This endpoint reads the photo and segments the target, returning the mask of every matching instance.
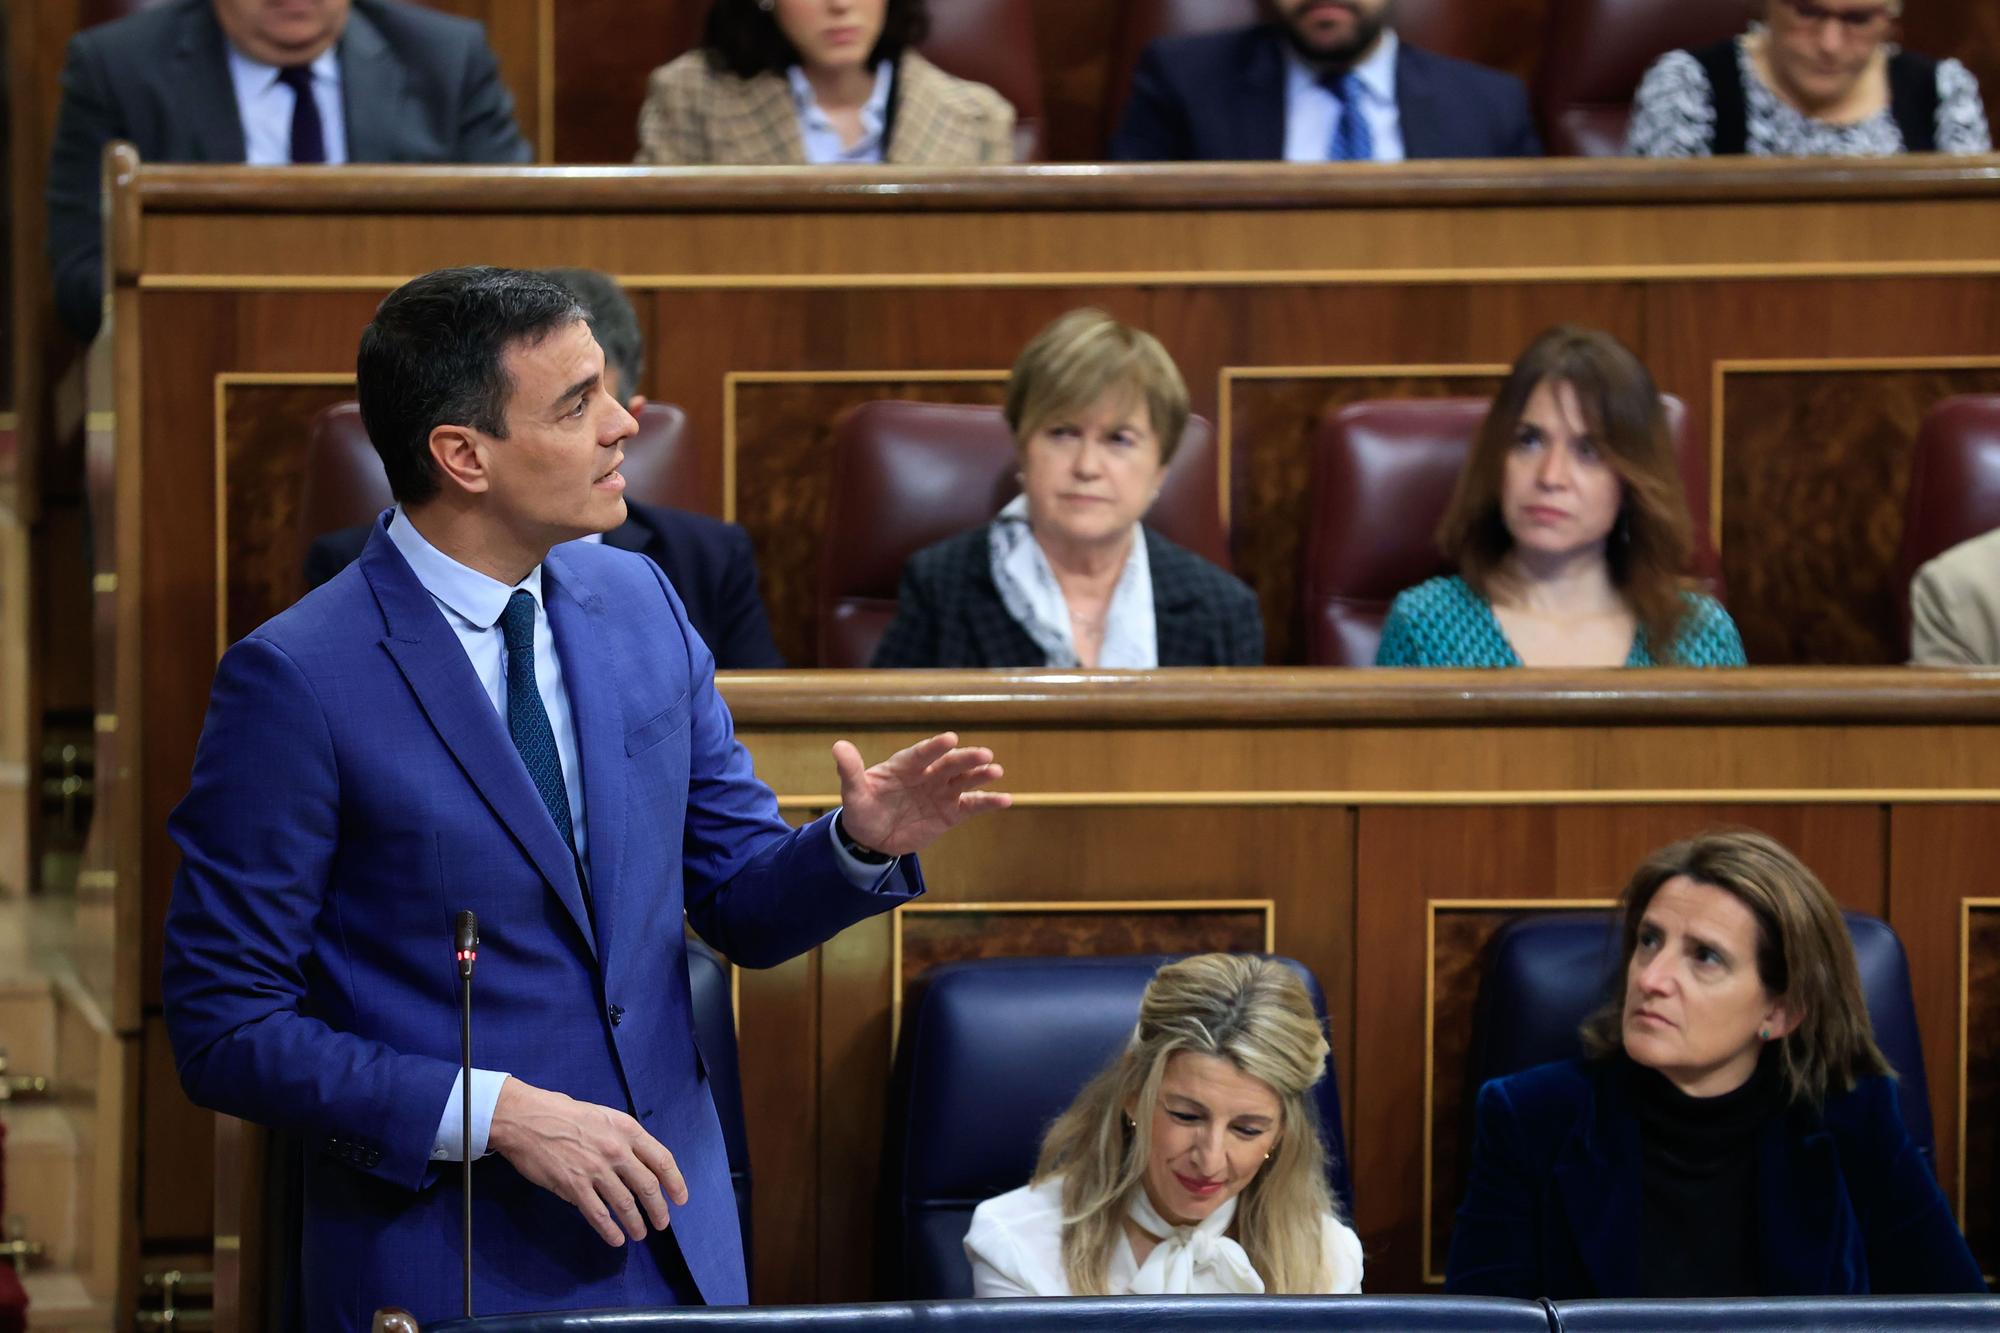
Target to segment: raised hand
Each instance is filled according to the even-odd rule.
[[[1004,776],[990,749],[958,746],[957,734],[946,732],[922,741],[871,767],[865,767],[858,749],[846,740],[837,741],[832,749],[842,794],[842,825],[846,835],[869,849],[898,856],[919,851],[945,831],[974,814],[1005,809],[1012,803],[1009,794],[978,790]]]
[[[488,1146],[505,1157],[527,1180],[573,1203],[606,1244],[618,1247],[627,1239],[644,1240],[649,1220],[656,1231],[669,1226],[668,1198],[677,1206],[687,1203],[687,1185],[670,1152],[628,1114],[535,1087],[516,1077],[502,1084],[488,1135]]]

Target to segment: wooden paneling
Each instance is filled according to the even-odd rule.
[[[139,1045],[142,1055],[142,1130],[138,1138],[140,1236],[143,1244],[159,1249],[204,1249],[213,1230],[215,1192],[214,1115],[191,1104],[180,1088],[163,1018],[149,1018]]]
[[[1915,434],[1929,406],[1948,395],[2000,390],[2000,360],[1985,368],[1913,365],[1855,365],[1835,359],[1819,365],[1799,361],[1768,372],[1751,365],[1721,367],[1722,551],[1731,608],[1752,661],[1865,665],[1905,660],[1896,575]]]
[[[1965,922],[1963,987],[1965,1060],[1962,1226],[1986,1273],[2000,1272],[2000,898],[1967,907]]]
[[[289,605],[306,590],[300,554],[300,522],[308,439],[301,423],[309,423],[325,406],[354,397],[351,384],[225,383],[218,388],[219,434],[223,450],[223,538],[224,642],[234,642]]]

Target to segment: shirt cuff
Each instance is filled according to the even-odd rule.
[[[838,810],[835,817],[827,821],[827,835],[834,851],[835,858],[844,877],[855,887],[861,889],[873,889],[882,884],[898,865],[900,856],[883,864],[871,864],[863,862],[850,853],[839,838],[836,826]]]
[[[510,1075],[506,1073],[474,1068],[472,1072],[471,1110],[472,1114],[473,1159],[487,1155],[490,1129],[500,1090]],[[462,1116],[461,1101],[464,1073],[462,1069],[455,1079],[441,1117],[431,1156],[432,1160],[464,1161],[461,1143]]]

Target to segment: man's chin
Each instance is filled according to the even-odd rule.
[[[1383,30],[1382,22],[1363,19],[1357,16],[1354,22],[1337,35],[1316,38],[1296,25],[1284,24],[1284,31],[1295,52],[1303,59],[1313,63],[1340,66],[1351,65],[1375,45]]]

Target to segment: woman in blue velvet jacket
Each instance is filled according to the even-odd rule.
[[[1984,1292],[1986,1287],[1933,1175],[1902,1123],[1891,1070],[1873,1039],[1850,939],[1832,896],[1790,852],[1762,834],[1708,834],[1667,848],[1638,869],[1622,898],[1622,988],[1583,1028],[1588,1058],[1546,1065],[1487,1083],[1477,1101],[1477,1142],[1448,1260],[1448,1291],[1552,1299]]]

